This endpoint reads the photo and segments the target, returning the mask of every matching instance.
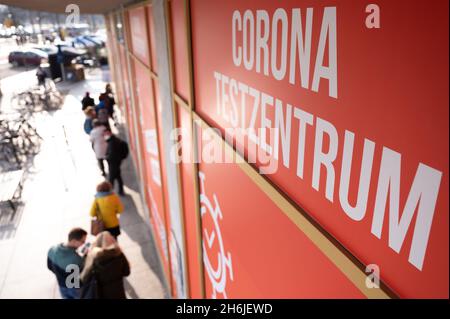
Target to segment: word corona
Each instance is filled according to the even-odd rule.
[[[327,79],[329,86],[329,97],[338,98],[337,69],[337,45],[336,12],[336,7],[324,7],[321,28],[317,48],[312,83],[310,85],[310,70],[312,46],[313,8],[306,8],[306,25],[302,25],[301,8],[292,9],[290,20],[291,24],[289,30],[289,20],[286,10],[280,7],[274,12],[271,22],[267,10],[256,10],[256,12],[247,9],[243,14],[239,10],[234,11],[232,18],[232,42],[233,62],[238,68],[243,62],[244,68],[250,71],[254,68],[258,74],[262,72],[266,76],[272,75],[276,80],[282,81],[289,72],[289,83],[294,85],[298,81],[296,76],[297,66],[297,60],[299,61],[300,75],[300,84],[302,88],[309,89],[315,92],[319,91],[320,79]],[[323,65],[326,54],[328,58],[328,66]],[[281,40],[277,39],[281,27]],[[288,53],[288,43],[291,47]]]

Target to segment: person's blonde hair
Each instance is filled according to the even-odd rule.
[[[96,236],[96,238],[92,244],[92,248],[109,249],[120,249],[116,240],[108,231],[104,231],[102,232]]]
[[[112,256],[118,256],[123,253],[117,242],[115,238],[107,231],[104,231],[97,235],[94,241],[91,246],[87,255],[85,265],[81,274],[81,279],[86,278],[92,269],[94,264],[94,260],[99,256],[103,254],[108,252]]]
[[[122,252],[115,238],[107,231],[104,231],[102,232],[96,236],[96,238],[92,244],[90,252],[88,255],[90,254],[92,258],[94,258],[100,253],[107,251],[113,251],[114,255],[118,255]]]

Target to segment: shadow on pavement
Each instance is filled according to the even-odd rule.
[[[15,237],[20,222],[24,207],[23,203],[17,203],[17,207],[15,213],[11,208],[7,206],[7,203],[2,203],[0,209],[0,241],[5,240],[11,239]]]
[[[147,223],[137,211],[137,208],[131,196],[127,195],[121,198],[125,208],[125,212],[121,217],[121,230],[126,233],[128,237],[140,247],[140,252],[145,262],[156,276],[159,280],[164,290],[164,294],[167,295],[167,289],[165,286],[165,281],[162,268],[157,254],[157,248],[155,242],[151,233],[152,231]],[[119,236],[119,245],[121,240]],[[126,255],[126,247],[124,251]],[[128,283],[129,287],[133,287]]]
[[[130,299],[139,299],[139,297],[136,292],[132,286],[126,278],[124,278],[124,288],[126,292]]]

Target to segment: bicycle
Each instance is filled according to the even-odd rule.
[[[36,155],[39,151],[42,138],[37,131],[28,121],[24,116],[21,116],[17,119],[10,119],[6,120],[4,119],[0,120],[0,134],[2,137],[2,143],[3,161],[15,164],[20,164],[27,161],[28,157]]]

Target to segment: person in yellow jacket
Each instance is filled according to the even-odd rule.
[[[117,239],[121,232],[120,227],[118,215],[122,213],[124,209],[124,207],[118,195],[113,192],[111,183],[104,181],[97,185],[97,192],[93,203],[90,211],[90,215],[92,218],[96,218],[100,217],[103,221],[105,229],[104,230],[109,232],[113,236]]]

